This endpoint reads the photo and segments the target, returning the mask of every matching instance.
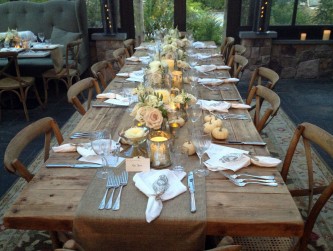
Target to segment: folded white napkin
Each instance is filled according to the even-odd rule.
[[[238,103],[231,103],[231,108],[242,109],[247,109],[251,108],[251,106],[246,104]]]
[[[217,48],[217,46],[215,45],[207,45],[203,42],[197,41],[192,44],[194,48],[198,49],[211,48]]]
[[[223,83],[224,81],[222,79],[208,78],[199,78],[198,81],[198,83],[202,84],[206,85],[204,84],[215,85],[219,85]]]
[[[201,60],[210,58],[212,56],[209,54],[196,53],[195,55],[194,53],[194,57],[196,57],[196,58]]]
[[[126,98],[125,98],[121,100],[117,99],[110,99],[103,101],[106,103],[119,106],[129,106],[130,104],[129,100]],[[133,100],[131,103],[134,102]]]
[[[145,46],[139,46],[137,47],[133,48],[136,50],[146,50],[149,48]]]
[[[194,68],[198,71],[203,72],[207,72],[215,70],[229,70],[231,67],[224,65],[217,65],[219,66],[215,65],[211,64],[212,65],[205,65],[195,66]]]
[[[143,70],[137,70],[139,71],[127,72],[117,73],[116,76],[121,77],[135,77],[144,79],[143,78],[144,74]]]
[[[239,79],[237,78],[225,78],[227,79],[223,79],[224,84],[225,83],[230,82],[239,82]]]
[[[128,76],[130,77],[126,79],[126,81],[137,82],[143,82],[144,80],[144,75],[140,76],[136,75],[130,75],[132,76]]]
[[[183,185],[181,181],[187,174],[184,172],[175,172],[171,170],[167,169],[161,170],[151,170],[147,172],[143,172],[135,174],[133,178],[136,187],[148,197],[148,201],[146,210],[145,214],[146,216],[146,220],[149,224],[151,222],[159,216],[162,210],[163,206],[162,202],[173,198],[183,193],[188,189]],[[157,194],[153,188],[153,184],[163,175],[167,178],[168,186],[167,190],[160,196],[155,196]]]
[[[122,95],[110,92],[108,93],[102,93],[97,95],[96,98],[107,99],[116,99],[123,100],[125,99]]]
[[[209,170],[213,171],[224,170],[228,169],[231,170],[236,171],[244,167],[248,166],[251,162],[250,158],[242,154],[244,153],[248,153],[248,151],[243,150],[231,147],[224,146],[215,144],[212,144],[206,152],[210,159],[204,162],[204,163]],[[228,162],[224,160],[228,158],[222,158],[225,156],[227,156],[231,154],[240,156],[240,158],[233,162],[230,161]],[[223,159],[224,163],[220,160]],[[245,158],[242,157],[244,156]]]
[[[223,101],[219,101],[203,100],[199,99],[197,102],[197,104],[200,104],[202,109],[204,109],[210,111],[228,112],[228,110],[231,106],[231,104],[227,102]]]
[[[68,144],[64,144],[57,146],[52,147],[52,150],[55,152],[75,152],[77,148],[75,145],[70,144],[66,143]]]
[[[208,160],[204,162],[204,163],[208,169],[212,171],[227,170],[231,170],[235,172],[242,168],[247,166],[251,164],[251,159],[248,157],[240,153],[231,153],[233,154],[228,154],[223,156],[219,158],[215,157]]]
[[[148,56],[141,56],[143,57],[131,56],[133,57],[126,58],[126,60],[134,62],[137,62],[149,60],[151,58]]]

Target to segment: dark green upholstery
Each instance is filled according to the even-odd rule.
[[[0,4],[0,15],[1,19],[0,26],[0,32],[6,32],[8,28],[20,31],[32,31],[36,36],[38,32],[44,32],[46,39],[50,39],[54,27],[69,32],[69,38],[71,33],[80,33],[83,40],[80,50],[79,65],[80,74],[87,70],[90,64],[89,59],[89,44],[88,37],[87,16],[85,0],[52,0],[44,3],[37,3],[22,1],[17,1]],[[34,65],[38,65],[43,66],[43,70],[52,68],[53,66],[52,61],[48,58],[41,58],[37,59],[19,59],[19,64],[24,73],[30,67],[32,70]]]

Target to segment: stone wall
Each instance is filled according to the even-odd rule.
[[[273,42],[272,50],[271,55],[270,68],[274,70],[279,74],[282,79],[291,79],[295,78],[299,79],[322,78],[328,78],[333,77],[333,44],[281,44]]]

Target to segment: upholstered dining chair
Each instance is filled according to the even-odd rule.
[[[235,41],[234,37],[226,37],[223,41],[222,45],[221,46],[221,51],[220,49],[221,54],[223,57],[225,63],[227,64],[228,62],[229,55],[231,51],[231,48]]]
[[[20,176],[29,182],[33,178],[33,174],[29,172],[29,171],[20,159],[22,151],[31,144],[33,140],[43,135],[45,139],[44,142],[44,162],[48,159],[49,155],[52,132],[60,145],[63,141],[63,137],[57,123],[53,118],[49,117],[45,117],[36,121],[24,128],[13,137],[9,143],[5,151],[4,156],[4,166],[7,171],[11,173],[16,174]]]
[[[233,237],[235,243],[243,246],[245,250],[294,250],[303,251],[308,250],[307,248],[314,225],[321,211],[327,202],[333,195],[333,180],[327,186],[315,186],[313,167],[313,161],[311,153],[311,146],[316,145],[333,159],[333,135],[313,124],[305,122],[297,126],[288,148],[283,164],[281,172],[281,175],[286,183],[289,171],[292,166],[292,160],[296,151],[296,147],[302,142],[305,150],[305,156],[308,174],[308,187],[289,190],[293,196],[309,196],[309,201],[307,218],[305,222],[303,235],[299,238],[281,238],[277,237],[273,238],[265,237],[266,238],[254,237]],[[313,204],[313,194],[321,194]]]
[[[104,90],[110,82],[116,77],[116,72],[117,74],[118,70],[114,68],[115,62],[118,62],[115,58],[109,60],[105,60],[97,62],[91,66],[91,70],[93,77],[97,79],[100,83],[103,88]]]
[[[84,115],[89,108],[94,94],[100,94],[101,92],[97,80],[91,77],[88,77],[77,82],[71,86],[70,87],[67,92],[68,102],[72,104],[77,111],[82,115]],[[80,101],[78,97],[76,97],[80,94],[83,94],[84,91],[88,91],[87,99],[86,104],[86,109],[84,106]],[[80,95],[83,96],[84,98],[84,95]]]
[[[267,87],[270,89],[274,89],[275,86],[279,79],[279,75],[274,71],[268,68],[264,67],[258,67],[252,74],[249,84],[248,89],[248,94],[254,85],[262,85]]]
[[[28,94],[29,89],[32,88],[41,107],[44,108],[44,106],[41,100],[37,89],[35,85],[35,77],[21,76],[17,60],[17,52],[0,52],[0,58],[8,61],[6,65],[0,69],[0,100],[3,93],[8,91],[16,94],[23,106],[24,111],[25,115],[27,121],[29,121],[29,116],[27,107],[26,102]],[[1,108],[0,110],[0,121],[1,119]]]
[[[122,68],[125,64],[126,59],[128,56],[129,55],[126,48],[119,48],[113,51],[113,57],[117,59],[118,61],[119,68]]]
[[[65,61],[65,65],[58,73],[54,68],[48,70],[42,74],[44,84],[45,96],[45,104],[47,104],[48,96],[48,86],[51,81],[55,81],[56,85],[56,93],[58,96],[58,82],[60,81],[64,83],[68,89],[73,84],[73,80],[76,79],[76,81],[80,80],[80,73],[78,68],[78,64],[80,47],[82,43],[82,39],[78,39],[78,40],[68,43],[66,49]]]
[[[123,42],[124,43],[124,47],[128,50],[126,51],[130,54],[128,55],[129,57],[132,56],[134,53],[135,43],[135,39],[128,39]]]
[[[246,104],[251,105],[253,98],[255,98],[255,109],[253,121],[258,132],[260,133],[266,126],[274,117],[277,113],[280,107],[280,98],[275,92],[268,88],[264,86],[253,86],[246,101]],[[266,111],[262,111],[260,110],[264,107],[263,106],[265,100],[269,105],[265,110]]]
[[[245,68],[248,64],[248,59],[243,56],[239,55],[236,54],[231,56],[229,61],[228,64],[231,68],[229,71],[231,76],[235,78],[239,78],[240,80],[241,75],[243,72]]]

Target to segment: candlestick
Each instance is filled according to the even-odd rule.
[[[307,33],[301,33],[300,40],[306,40]]]
[[[331,30],[325,30],[324,29],[323,34],[322,40],[329,40],[330,38]]]

